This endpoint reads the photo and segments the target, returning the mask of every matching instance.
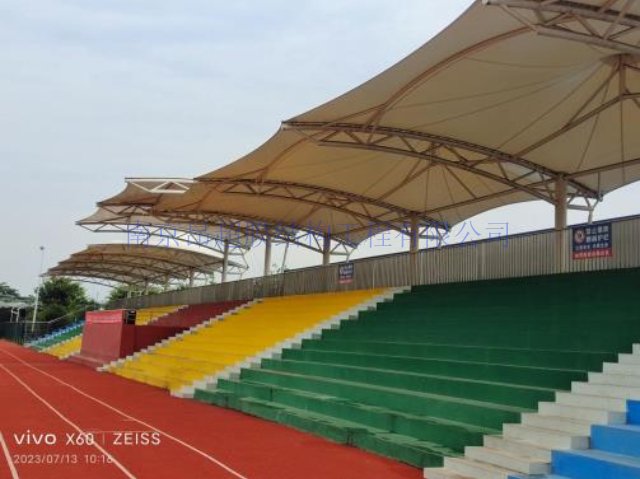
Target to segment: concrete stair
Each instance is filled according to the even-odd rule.
[[[622,412],[586,407],[569,406],[553,402],[539,402],[539,414],[549,416],[560,416],[569,419],[576,419],[588,422],[592,424],[623,424],[626,419],[626,414]]]
[[[469,447],[465,448],[465,457],[480,462],[489,464],[493,466],[500,467],[526,474],[545,474],[549,472],[549,461],[534,458],[502,449],[495,449],[485,446],[483,447]]]
[[[536,413],[526,413],[522,415],[522,424],[525,425],[541,429],[545,429],[561,431],[568,434],[582,436],[587,436],[590,434],[591,422],[573,418],[567,418],[560,415],[555,416]]]
[[[504,437],[517,440],[524,440],[541,447],[545,447],[551,449],[586,449],[589,444],[589,436],[572,434],[553,429],[535,427],[521,424],[508,424],[503,427]]]
[[[515,472],[509,469],[479,461],[474,460],[467,458],[451,458],[447,457],[444,462],[444,469],[447,469],[464,477],[468,477],[476,479],[507,479]],[[425,478],[434,479],[433,472]]]
[[[561,457],[565,463],[569,460],[595,466],[607,461],[613,463],[612,470],[622,467],[635,469],[635,458],[616,461],[607,456],[608,452],[589,450],[593,424],[597,427],[619,426],[625,424],[627,416],[627,401],[640,399],[640,345],[634,345],[632,354],[619,354],[619,363],[605,363],[602,373],[590,373],[587,382],[572,382],[571,392],[557,392],[555,402],[539,402],[538,413],[522,413],[521,424],[504,424],[502,436],[485,436],[483,446],[465,447],[465,456],[460,458],[446,458],[442,468],[428,468],[424,470],[424,477],[430,479],[507,479],[533,477],[549,479],[567,479],[561,475],[550,475],[552,458]],[[640,478],[640,462],[638,468],[639,475],[634,477]],[[566,475],[578,479],[582,477]]]
[[[606,384],[601,384],[579,383],[574,382],[572,386],[572,391],[581,394],[597,395],[622,399],[640,399],[640,387],[634,387]]]
[[[640,375],[605,373],[589,373],[589,384],[595,384],[612,385],[616,386],[635,387],[640,388]]]
[[[556,479],[560,477],[570,479],[604,479],[608,478],[623,479],[640,479],[640,402],[631,399],[628,403],[628,422],[621,425],[597,425],[593,427],[592,432],[591,449],[584,451],[554,451],[552,459],[552,468],[554,473],[562,476],[545,476],[544,479]]]

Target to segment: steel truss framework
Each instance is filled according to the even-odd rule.
[[[601,5],[592,5],[578,1],[554,0],[483,0],[484,5],[494,5],[500,7],[530,29],[541,35],[560,38],[587,43],[619,52],[636,56],[640,55],[640,44],[628,38],[640,32],[640,17],[629,12],[635,0],[603,0]],[[535,19],[524,16],[523,10],[535,13]]]
[[[290,121],[283,123],[282,128],[300,133],[302,139],[288,151],[308,141],[320,146],[357,149],[423,160],[424,164],[382,196],[374,198],[318,185],[269,178],[267,172],[278,159],[274,159],[256,179],[218,177],[214,174],[199,178],[196,182],[210,185],[211,190],[226,195],[284,200],[311,206],[310,216],[322,207],[351,216],[357,226],[354,232],[377,227],[407,233],[406,222],[420,227],[420,237],[429,237],[429,229],[441,238],[448,225],[436,220],[444,211],[516,193],[522,193],[558,206],[591,211],[602,197],[601,188],[594,186],[593,175],[598,175],[598,186],[601,173],[640,164],[640,159],[621,158],[619,163],[573,173],[554,170],[530,160],[528,155],[604,112],[625,102],[632,102],[640,109],[640,92],[629,89],[628,76],[640,74],[640,17],[630,13],[635,0],[601,0],[598,6],[583,1],[551,0],[483,0],[484,4],[500,8],[516,19],[523,26],[496,35],[453,54],[407,81],[380,104],[320,122]],[[405,128],[395,128],[384,124],[384,115],[419,85],[462,58],[531,31],[539,34],[588,44],[614,53],[605,65],[611,64],[611,74],[559,129],[543,138],[531,138],[532,144],[518,152],[509,152],[456,138]],[[193,184],[193,180],[154,179],[129,179],[128,183],[160,200],[148,202],[125,201],[117,204],[133,211],[165,220],[170,224],[182,222],[219,226],[262,241],[272,237],[276,242],[287,242],[321,253],[326,232],[307,224],[280,225],[240,207],[236,212],[204,208],[202,198],[176,209],[162,208],[162,195],[178,195],[186,192]],[[470,198],[422,211],[413,211],[385,201],[393,192],[405,186],[433,167],[444,167],[468,194]],[[502,186],[489,194],[477,193],[457,175],[458,171],[470,173]],[[357,244],[337,235],[333,239],[331,251],[348,255]],[[607,95],[612,91],[618,92],[613,98]]]
[[[280,199],[301,203],[320,208],[328,208],[351,216],[354,221],[352,232],[365,231],[374,227],[407,233],[406,223],[415,217],[419,217],[425,226],[447,229],[447,225],[434,218],[427,217],[421,212],[400,207],[380,199],[372,198],[348,192],[310,184],[264,179],[257,180],[236,178],[203,178],[201,182],[214,185],[214,189],[227,195],[253,196]],[[372,209],[383,210],[382,213],[372,213]]]
[[[77,276],[92,277],[110,281],[141,285],[154,284],[169,284],[173,281],[208,282],[214,272],[222,268],[224,262],[221,258],[174,248],[138,245],[105,244],[107,245],[93,245],[61,262],[47,272],[47,276]],[[239,268],[237,263],[228,261],[229,268]]]
[[[258,242],[265,242],[269,239],[276,244],[282,244],[287,243],[319,253],[323,253],[323,245],[324,237],[322,233],[308,229],[303,229],[296,225],[276,224],[262,217],[248,214],[231,213],[223,211],[159,211],[153,210],[151,214],[167,218],[167,222],[185,222],[195,224],[203,224],[211,226],[220,227],[254,238]],[[340,255],[350,255],[355,245],[345,241],[333,241],[331,247],[331,254]]]
[[[602,112],[628,100],[640,108],[640,92],[629,90],[629,75],[640,75],[640,58],[620,54],[611,63],[611,73],[589,98],[561,128],[517,153],[513,154],[462,140],[421,131],[388,127],[372,123],[312,122],[289,121],[282,124],[283,129],[294,130],[310,141],[320,146],[359,149],[426,160],[422,172],[436,165],[443,166],[450,171],[458,169],[484,177],[506,186],[503,191],[485,196],[478,196],[456,175],[457,180],[472,197],[468,200],[416,213],[430,217],[443,211],[520,191],[553,204],[557,202],[556,184],[559,179],[566,182],[568,208],[591,211],[601,199],[602,193],[580,182],[580,177],[639,164],[640,159],[626,160],[616,164],[572,174],[550,169],[526,159],[526,155],[590,120]],[[594,100],[613,85],[617,90],[617,94],[606,102],[598,104]],[[420,174],[415,174],[393,190],[398,189],[417,178]]]
[[[210,237],[204,232],[197,232],[197,224],[190,230],[182,230],[180,225],[165,224],[161,225],[138,223],[103,223],[91,225],[79,224],[84,228],[92,232],[105,233],[124,233],[128,235],[130,244],[136,244],[162,246],[173,246],[177,247],[181,245],[197,246],[219,254],[224,254],[224,240]],[[229,254],[235,261],[242,262],[246,268],[245,250],[230,243]]]
[[[129,287],[134,287],[139,291],[144,291],[145,287],[145,281],[133,276],[103,269],[78,268],[76,269],[66,269],[52,270],[47,273],[47,276],[62,276],[73,280],[102,286],[114,289],[121,285],[125,285]],[[160,284],[164,287],[176,287],[184,285],[184,281],[174,279],[170,277],[169,281],[155,282],[152,284]],[[198,284],[206,285],[210,283],[210,278],[200,275],[193,280]],[[147,282],[146,285],[150,285],[152,282]]]
[[[181,194],[187,192],[194,182],[192,179],[178,178],[125,178],[126,182],[133,185],[142,190],[148,193],[155,194]]]
[[[128,244],[135,244],[172,247],[189,246],[196,246],[218,254],[224,257],[225,253],[234,260],[229,265],[227,274],[242,275],[248,268],[245,255],[251,244],[244,244],[242,240],[247,243],[247,238],[233,237],[228,233],[213,231],[199,224],[171,223],[137,212],[137,208],[121,208],[112,207],[102,209],[90,217],[75,223],[89,231],[101,233],[126,233],[128,238]]]
[[[422,132],[380,126],[376,127],[358,124],[342,123],[318,123],[286,122],[283,127],[299,131],[320,146],[342,147],[375,151],[389,154],[422,159],[426,162],[424,169],[419,171],[423,173],[432,166],[440,165],[450,169],[460,169],[490,179],[507,187],[504,191],[486,196],[478,196],[458,178],[459,181],[472,198],[466,201],[452,204],[418,213],[417,215],[434,215],[440,212],[483,200],[506,195],[519,191],[525,192],[535,198],[555,203],[555,182],[566,175],[553,171],[522,158],[490,148],[455,139]],[[597,192],[573,179],[567,178],[568,193],[572,199],[580,197],[589,200],[596,200],[600,197]],[[518,165],[519,174],[510,173],[505,165]],[[470,159],[468,154],[483,155],[480,159]],[[407,180],[412,181],[417,175]]]
[[[163,209],[159,204],[163,193],[157,190],[156,184],[172,184],[177,181],[173,179],[137,179],[127,178],[127,183],[146,193],[154,192],[157,201],[150,202],[147,198],[139,202],[135,199],[116,199],[99,202],[98,206],[120,217],[146,217],[159,219],[170,228],[182,225],[184,231],[189,232],[191,227],[197,235],[199,225],[232,232],[236,234],[216,240],[229,239],[230,247],[241,248],[249,246],[242,238],[248,238],[253,245],[253,241],[264,242],[269,238],[275,243],[289,243],[319,253],[323,252],[324,233],[299,225],[276,224],[270,219],[246,213],[222,211],[202,211],[197,208]],[[347,239],[333,238],[330,253],[341,257],[350,255],[356,245]],[[171,194],[181,194],[186,192],[176,189]],[[216,248],[224,246],[219,244]]]

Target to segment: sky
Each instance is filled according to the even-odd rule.
[[[308,0],[294,3],[289,0],[181,0],[111,0],[97,3],[80,0],[0,0],[0,179],[0,205],[4,218],[0,240],[0,279],[28,294],[36,287],[40,265],[40,246],[45,246],[44,269],[92,243],[127,241],[126,236],[91,233],[73,224],[94,211],[95,203],[122,190],[125,177],[194,177],[220,167],[256,148],[276,131],[280,122],[326,101],[359,84],[401,59],[441,30],[471,4],[471,0],[404,0],[398,3],[379,0]],[[501,208],[473,218],[474,231],[484,236],[492,223],[507,224],[509,233],[552,227],[553,213],[549,205],[536,202]],[[638,184],[614,192],[596,209],[596,219],[640,213]],[[287,268],[316,265],[322,260],[318,255],[293,248],[288,257]],[[395,252],[403,247],[399,239],[390,246],[365,242],[352,257]],[[258,248],[248,255],[251,276],[262,273],[262,250]],[[585,221],[585,213],[570,213],[570,222]],[[282,261],[283,247],[274,248],[275,263]],[[98,298],[104,291],[90,287],[91,294]]]

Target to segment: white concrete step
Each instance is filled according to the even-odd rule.
[[[640,376],[640,366],[631,364],[609,363],[603,363],[603,372],[607,374],[623,374],[627,375]]]
[[[602,409],[582,407],[572,406],[557,403],[547,402],[539,402],[539,414],[549,416],[558,416],[566,418],[571,418],[589,422],[592,424],[626,424],[626,413]]]
[[[592,424],[589,422],[571,418],[567,418],[559,416],[555,416],[543,415],[535,413],[523,413],[521,424],[543,429],[548,429],[554,431],[559,431],[570,435],[589,436],[591,432],[591,428]]]
[[[490,465],[511,470],[525,474],[546,474],[550,472],[550,465],[547,461],[542,461],[523,455],[514,454],[504,450],[485,447],[465,447],[465,456],[466,458]]]
[[[640,354],[619,354],[618,357],[618,362],[621,364],[637,365],[640,369]]]
[[[538,461],[547,462],[551,462],[551,449],[538,446],[534,444],[525,441],[506,438],[499,436],[487,436],[489,435],[483,437],[483,444],[487,447],[508,452],[515,455],[526,456]]]
[[[604,373],[599,373],[591,372],[589,375],[589,383],[594,384],[606,384],[618,386],[632,387],[636,387],[640,388],[640,375]]]
[[[640,344],[634,344],[633,347],[633,354],[640,354]]]
[[[547,447],[551,449],[567,450],[568,449],[587,449],[589,446],[589,437],[581,435],[573,435],[558,431],[519,424],[505,424],[503,427],[503,436],[508,439],[522,440],[540,447]]]
[[[476,479],[507,479],[511,476],[518,474],[517,471],[511,470],[464,458],[445,457],[444,464],[445,468],[464,477],[465,476]]]
[[[463,476],[456,473],[445,468],[425,468],[423,472],[423,477],[426,479],[474,479],[468,476]]]
[[[579,394],[583,394],[607,397],[612,398],[617,398],[626,400],[633,399],[640,399],[640,388],[629,387],[604,384],[595,384],[579,382],[572,382],[572,392],[575,392]]]
[[[572,406],[586,407],[602,409],[621,412],[626,412],[626,403],[625,399],[607,397],[598,395],[592,395],[573,392],[556,392],[556,403]]]

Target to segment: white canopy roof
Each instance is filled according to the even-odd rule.
[[[569,207],[588,208],[605,193],[640,179],[640,2],[623,0],[545,1],[486,0],[488,7],[478,0],[458,20],[418,50],[378,76],[338,98],[283,123],[282,129],[261,147],[241,159],[205,175],[183,195],[168,198],[163,208],[204,210],[230,204],[235,211],[258,211],[288,223],[316,222],[332,233],[343,234],[345,222],[364,235],[375,225],[399,227],[414,215],[424,222],[454,224],[483,211],[511,203],[537,199],[556,203],[556,182],[566,185]]]
[[[73,254],[67,259],[47,271],[46,276],[61,276],[98,279],[129,284],[164,284],[174,280],[186,280],[209,276],[223,267],[223,258],[186,249],[136,244],[94,244],[79,252]],[[229,261],[232,266],[240,266],[233,262]]]
[[[289,121],[267,142],[243,158],[198,178],[196,184],[164,183],[150,188],[161,193],[135,199],[126,190],[117,204],[143,205],[148,215],[224,223],[230,219],[245,229],[262,221],[264,233],[279,225],[332,236],[338,243],[355,244],[373,234],[390,229],[406,232],[409,223],[445,228],[481,212],[507,204],[538,199],[572,208],[591,209],[604,194],[640,178],[640,0],[477,0],[459,19],[422,47],[381,74],[345,94]]]

